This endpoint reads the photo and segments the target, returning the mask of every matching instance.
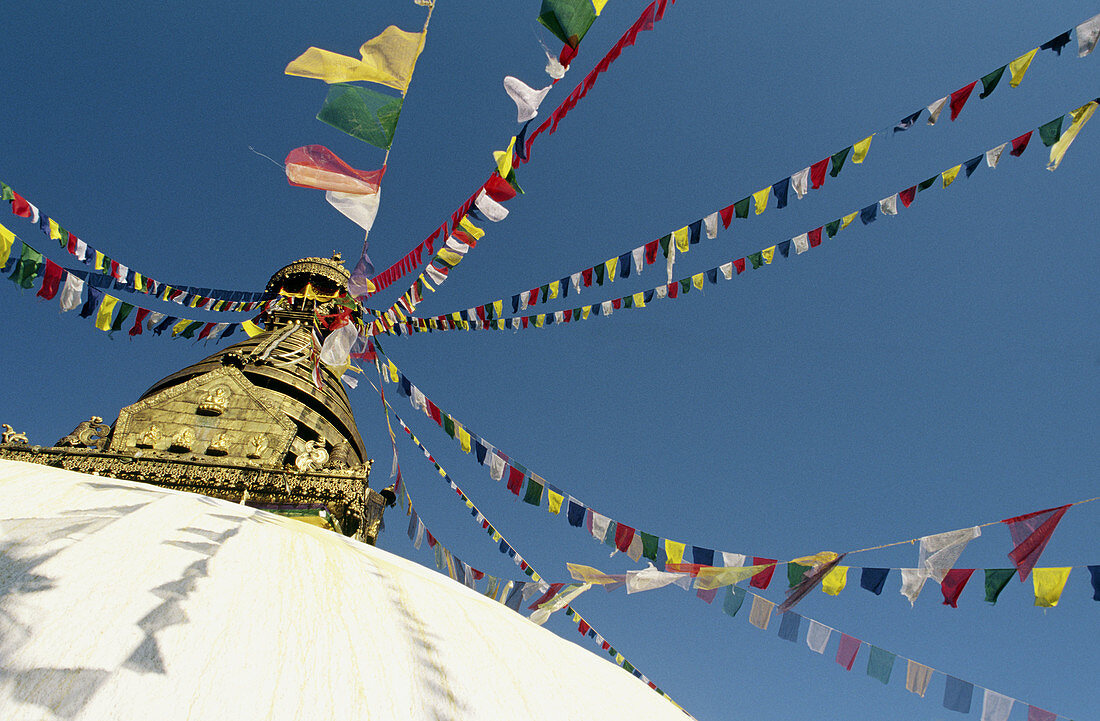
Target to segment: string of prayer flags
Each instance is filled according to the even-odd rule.
[[[707,279],[716,284],[719,272],[727,281],[750,265],[756,269],[773,263],[777,248],[781,257],[789,258],[792,245],[797,256],[820,245],[822,230],[831,238],[859,217],[863,225],[868,225],[882,216],[897,216],[900,208],[910,208],[919,192],[930,189],[938,180],[944,189],[953,185],[961,174],[968,179],[984,157],[991,167],[996,167],[1005,143],[914,185],[803,234],[697,274],[674,281],[670,272],[677,251],[682,252],[701,239],[705,217],[669,234],[600,263],[511,296],[513,313],[556,298],[567,298],[571,292],[578,294],[595,280],[597,285],[615,281],[617,267],[619,277],[628,277],[631,272],[640,273],[645,266],[655,264],[660,253],[666,256],[669,274],[667,283],[650,289],[595,304],[581,306],[552,313],[503,318],[504,299],[500,299],[428,319],[415,317],[386,329],[396,335],[457,329],[491,330],[541,328],[608,315],[621,308],[644,308],[654,299],[675,298],[693,288],[702,289]],[[1066,146],[1058,146],[1072,131],[1074,136],[1095,111],[1098,101],[1091,101],[1072,112],[1077,121],[1052,146],[1052,153],[1064,153]],[[1014,157],[1022,153],[1033,130],[1012,141]],[[770,187],[759,195],[765,205]],[[560,292],[549,294],[551,286]]]
[[[316,79],[332,84],[360,81],[377,83],[405,93],[411,80],[417,59],[424,48],[426,31],[408,32],[391,25],[376,37],[360,45],[360,60],[312,46],[285,67],[285,74]]]

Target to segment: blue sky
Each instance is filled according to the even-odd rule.
[[[544,330],[437,334],[390,339],[385,348],[415,384],[453,416],[551,482],[630,525],[691,544],[786,559],[823,550],[846,551],[970,526],[1097,495],[1096,378],[1100,365],[1095,268],[1097,126],[1089,126],[1054,174],[1036,137],[1023,156],[924,194],[899,216],[849,228],[812,251],[640,310]],[[419,29],[425,10],[408,1],[326,3],[25,5],[8,11],[3,29],[0,178],[66,227],[128,265],[170,282],[253,290],[290,259],[358,250],[361,233],[313,191],[289,186],[281,170],[248,149],[280,159],[297,146],[322,143],[359,169],[378,168],[383,154],[313,119],[326,94],[321,82],[282,75],[284,65],[310,45],[350,54],[389,24]],[[732,203],[906,116],[1097,13],[1089,3],[752,5],[680,1],[653,32],[642,34],[518,172],[525,192],[421,310],[433,315],[503,298],[622,253]],[[867,677],[865,648],[850,673],[834,664],[835,638],[823,657],[755,628],[675,588],[641,594],[590,592],[575,605],[627,658],[699,718],[952,718],[942,707],[942,677],[923,700],[905,691],[901,666],[887,688]],[[539,3],[475,4],[439,1],[397,131],[371,245],[382,269],[428,235],[482,182],[518,125],[500,80],[509,73],[536,87],[547,81],[539,39],[559,46],[534,20]],[[1035,609],[1030,585],[1014,581],[994,608],[984,604],[977,575],[951,610],[931,585],[911,609],[893,573],[881,597],[859,589],[857,571],[838,598],[814,592],[797,611],[879,647],[1074,719],[1095,711],[1095,608],[1084,567],[1075,569],[1057,609]],[[1021,85],[970,99],[957,121],[875,136],[868,158],[786,208],[740,221],[676,262],[677,278],[739,258],[857,210],[1051,120],[1097,95],[1097,55],[1078,60],[1073,43],[1060,57],[1041,52]],[[50,444],[92,413],[111,418],[157,379],[216,350],[213,344],[99,333],[87,322],[8,284],[0,290],[0,327],[8,392],[1,419]],[[564,580],[566,560],[620,572],[633,566],[557,518],[518,503],[440,431],[400,399],[397,409],[467,493],[544,576]],[[428,527],[461,558],[491,574],[517,576],[411,446],[398,439],[409,490]],[[592,28],[571,71],[545,101],[548,114],[643,10],[644,3],[615,0]],[[1069,510],[1039,565],[1094,565],[1097,503]],[[377,399],[365,384],[351,394],[362,431],[377,461],[374,485],[386,485],[390,450]],[[1011,545],[1006,528],[993,525],[967,548],[959,567],[1005,567]],[[609,287],[584,290],[586,304],[653,287],[664,275],[655,267]],[[852,566],[915,566],[916,544],[849,557]],[[379,546],[430,565],[430,553],[411,550],[398,512]],[[67,259],[24,219],[8,216],[1,222],[60,263]],[[547,627],[584,644],[564,618]],[[573,703],[565,688],[548,706]],[[779,578],[764,595],[782,600]]]

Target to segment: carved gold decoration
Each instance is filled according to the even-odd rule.
[[[84,448],[94,448],[102,451],[106,446],[111,430],[110,426],[104,423],[102,418],[98,416],[92,416],[89,420],[81,423],[67,436],[57,442],[57,446],[68,446]]]
[[[5,444],[14,443],[20,443],[25,444],[29,442],[25,432],[16,432],[11,425],[4,423],[2,426],[4,430],[0,436],[0,442]]]
[[[227,455],[231,441],[228,433],[222,433],[209,445],[206,452],[210,455],[221,456]]]
[[[329,455],[322,442],[314,440],[304,443],[295,460],[295,466],[299,472],[311,471],[321,469],[329,459]]]
[[[287,280],[296,277],[318,276],[326,279],[338,287],[345,286],[351,274],[343,265],[341,258],[327,259],[316,257],[310,257],[297,260],[276,272],[271,278],[267,286],[267,291],[273,293],[278,292]]]
[[[268,448],[267,437],[258,434],[250,437],[247,443],[248,447],[247,458],[254,459],[260,459]]]
[[[195,439],[195,435],[193,430],[189,428],[183,428],[174,435],[171,440],[169,446],[169,450],[179,452],[190,451]]]
[[[227,386],[216,386],[209,391],[198,406],[197,413],[201,415],[216,416],[223,414],[228,406],[229,401],[230,391]]]
[[[141,434],[136,442],[136,446],[140,448],[153,448],[160,439],[162,434],[159,426],[152,424],[145,432]]]

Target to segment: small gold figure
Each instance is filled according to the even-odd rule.
[[[0,436],[0,442],[5,444],[12,443],[18,443],[25,444],[29,442],[25,432],[15,432],[13,427],[11,425],[4,423],[2,425],[4,430]]]
[[[248,438],[248,445],[249,449],[246,456],[251,459],[257,459],[261,458],[268,448],[268,443],[265,436],[258,434]]]
[[[221,415],[227,409],[230,392],[226,386],[217,386],[209,391],[199,405],[196,412],[201,415],[216,416]]]
[[[161,429],[156,424],[152,424],[145,432],[141,434],[136,443],[137,447],[142,448],[153,448],[161,437]]]
[[[189,428],[184,428],[175,434],[171,440],[168,450],[179,452],[191,450],[195,437],[194,432]]]
[[[229,434],[225,433],[222,433],[209,445],[206,452],[210,455],[221,456],[227,455],[230,442]]]

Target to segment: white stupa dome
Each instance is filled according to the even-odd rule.
[[[590,719],[595,718],[684,719],[683,713],[626,671],[534,624],[505,607],[441,575],[383,551],[290,519],[207,497],[19,462],[0,461],[0,718],[11,721],[26,719],[233,719]]]

